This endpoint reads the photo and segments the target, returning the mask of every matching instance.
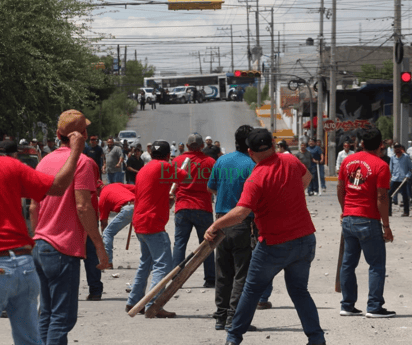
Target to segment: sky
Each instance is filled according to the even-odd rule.
[[[118,3],[118,6],[106,6],[103,10],[95,11],[92,25],[93,31],[110,36],[96,45],[102,53],[110,51],[114,54],[119,43],[122,57],[127,46],[127,60],[137,59],[147,62],[156,67],[156,73],[173,72],[179,74],[198,74],[200,70],[199,56],[203,73],[210,73],[210,59],[214,70],[218,65],[218,55],[220,51],[220,65],[226,73],[232,71],[231,60],[231,25],[233,33],[233,55],[234,69],[248,69],[247,52],[247,19],[246,2],[235,0],[225,0],[221,10],[185,11],[168,11],[166,0],[155,0],[148,4],[141,0],[106,0],[110,3]],[[290,55],[296,54],[296,59],[300,58],[302,47],[308,37],[312,37],[317,45],[320,28],[320,0],[259,0],[259,28],[260,44],[263,50],[263,59],[269,59],[271,51],[270,28],[270,8],[274,8],[275,51],[277,51],[278,32],[280,33],[281,51]],[[367,46],[392,45],[394,0],[337,0],[337,46],[358,45]],[[411,26],[412,0],[403,0],[402,15],[403,41],[407,44],[412,43]],[[331,19],[328,13],[332,8],[332,0],[325,0],[324,32],[325,44],[330,45],[331,29]],[[256,46],[256,22],[255,18],[256,2],[250,2],[249,27],[251,47]],[[302,62],[309,68],[317,66],[316,51],[312,57],[303,56]],[[123,6],[124,2],[140,4],[137,6]],[[100,0],[91,0],[100,4]]]

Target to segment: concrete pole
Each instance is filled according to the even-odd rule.
[[[232,25],[230,25],[231,35],[231,63],[232,73],[234,73],[234,57],[233,40],[233,34]],[[219,60],[219,64],[220,66],[220,62]]]
[[[247,48],[248,66],[248,70],[251,70],[251,64],[250,47],[250,37],[249,20],[249,9],[248,0],[246,1],[247,17]]]
[[[124,73],[122,74],[126,75],[126,70],[127,54],[127,46],[125,46],[125,50],[124,63]]]
[[[256,2],[257,6],[256,11],[256,32],[257,46],[259,51],[258,54],[258,71],[261,71],[260,60],[260,48],[259,29],[259,9],[258,4],[259,4],[258,0]],[[260,108],[261,104],[261,78],[258,78],[257,98],[257,107]]]
[[[400,91],[400,64],[396,63],[395,53],[396,49],[396,43],[399,38],[400,40],[401,32],[401,0],[395,0],[395,8],[394,13],[395,17],[394,24],[394,41],[393,64],[393,126],[393,140],[400,140],[400,136],[401,128],[400,129],[401,121],[401,114]]]
[[[323,29],[324,7],[324,0],[321,0],[320,17],[320,24],[319,47],[319,55],[318,78],[318,93],[317,116],[317,139],[323,141],[323,91],[324,93],[322,80],[323,62]]]
[[[218,67],[222,66],[221,65],[220,54],[220,47],[216,47],[218,48]]]
[[[399,142],[407,148],[408,148],[408,144],[409,122],[409,117],[410,105],[408,104],[401,104],[400,131],[400,135],[398,138]],[[402,71],[410,71],[410,69],[409,58],[403,58],[402,67]]]
[[[201,58],[200,51],[198,51],[199,65],[200,69],[200,73],[202,76],[202,71]]]
[[[270,103],[271,107],[270,110],[271,128],[271,132],[274,133],[276,132],[275,122],[274,115],[274,92],[273,88],[274,84],[274,10],[272,6],[271,11],[271,22],[270,26],[271,30],[271,52],[270,83],[269,87],[270,93]]]
[[[331,46],[330,69],[330,94],[329,115],[331,121],[336,121],[336,56],[336,26],[337,0],[332,0],[332,25]],[[336,154],[336,131],[331,131],[328,135],[328,159],[329,175],[332,176],[336,174],[335,170]]]

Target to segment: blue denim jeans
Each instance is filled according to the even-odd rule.
[[[326,189],[325,177],[325,173],[324,171],[325,165],[323,164],[319,164],[319,171],[321,183],[321,187],[322,189]]]
[[[41,298],[40,309],[41,313],[39,323],[40,335],[44,345],[65,345],[68,343],[67,334],[72,330],[76,323],[77,319],[80,276],[80,258],[68,256],[61,253],[48,243],[42,240],[36,240],[36,245],[33,250],[33,255],[36,269],[40,279],[41,289]]]
[[[109,184],[114,183],[124,183],[124,172],[117,172],[115,173],[107,173],[108,180]]]
[[[101,270],[95,267],[99,264],[99,260],[97,256],[96,249],[90,237],[87,237],[86,246],[86,253],[87,257],[84,261],[84,263],[89,290],[89,293],[93,295],[102,295],[103,289],[103,284],[101,281]]]
[[[316,164],[312,163],[310,170],[310,172],[312,175],[312,179],[309,185],[308,189],[308,193],[314,193],[314,192],[318,193],[319,191],[318,179],[317,168]]]
[[[164,231],[153,234],[136,234],[141,246],[140,264],[136,273],[132,289],[129,295],[127,303],[129,305],[135,305],[145,294],[149,275],[152,273],[152,279],[150,287],[150,291],[155,286],[171,271],[172,267],[171,242],[167,233]],[[164,291],[162,289],[145,307],[149,308],[157,297]]]
[[[40,291],[40,284],[33,260],[32,255],[15,256],[12,251],[10,257],[0,257],[0,312],[6,310],[10,320],[14,342],[15,345],[27,345],[42,344],[38,327],[37,299]]]
[[[382,305],[385,303],[383,295],[385,281],[386,263],[386,249],[382,231],[381,224],[379,220],[360,217],[344,217],[342,224],[342,233],[344,237],[345,248],[341,271],[341,285],[342,295],[341,310],[351,311],[354,307],[358,297],[357,288],[357,281],[355,271],[359,261],[362,250],[366,261],[369,265],[369,291],[367,308],[367,312],[376,312],[382,309]]]
[[[175,239],[173,251],[173,267],[175,267],[181,263],[185,258],[187,243],[188,243],[193,226],[196,228],[199,244],[204,240],[204,235],[206,231],[213,222],[213,214],[202,210],[196,210],[185,209],[178,211],[175,215]],[[215,266],[214,251],[204,262],[204,279],[207,281],[215,281]]]
[[[130,205],[124,205],[119,212],[105,229],[103,233],[103,240],[107,254],[109,259],[109,263],[112,263],[113,257],[113,246],[114,236],[116,236],[118,232],[128,225],[132,222],[133,213],[134,209],[134,204]]]
[[[264,243],[259,243],[253,252],[246,281],[233,321],[232,327],[228,332],[227,340],[236,344],[240,344],[252,321],[259,299],[263,292],[281,270],[284,270],[284,277],[288,293],[291,298],[299,317],[304,331],[309,340],[309,344],[315,344],[325,342],[324,333],[320,326],[318,314],[316,306],[307,289],[311,263],[315,257],[316,243],[316,239],[314,234],[297,239],[277,245],[268,246]]]

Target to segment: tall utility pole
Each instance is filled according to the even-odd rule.
[[[125,50],[124,63],[124,71],[123,73],[125,76],[126,72],[126,68],[127,54],[127,46],[125,46]]]
[[[322,81],[323,63],[323,29],[324,7],[324,0],[321,0],[320,15],[320,24],[319,47],[319,55],[318,78],[318,93],[317,116],[317,139],[323,141],[323,85]]]
[[[256,3],[256,17],[255,15],[256,21],[256,38],[258,50],[258,71],[261,71],[260,60],[260,52],[259,25],[259,1],[257,0]],[[261,104],[261,78],[258,78],[257,100],[257,107],[260,108]]]
[[[220,47],[218,47],[218,67],[220,68],[221,67],[220,52]]]
[[[246,0],[247,18],[247,48],[248,66],[248,70],[251,70],[251,61],[250,44],[250,37],[249,20],[249,9],[248,0]]]
[[[137,61],[137,50],[135,50],[135,61]]]
[[[280,40],[280,31],[278,31],[278,46],[277,65],[276,69],[277,71],[277,76],[276,95],[277,113],[281,114],[281,89],[280,84],[281,86],[280,73],[280,55],[281,51]]]
[[[232,74],[234,71],[234,57],[233,40],[233,35],[232,24],[230,25],[231,37],[231,64]]]
[[[122,74],[121,73],[121,67],[120,52],[120,45],[117,45],[117,50],[118,66],[118,75]]]
[[[190,53],[190,55],[198,58],[199,60],[200,75],[201,74],[202,74],[201,56],[200,51],[196,52],[198,53]]]
[[[213,49],[217,49],[217,47],[206,47],[207,50],[210,50],[210,60],[208,61],[207,62],[205,58],[204,61],[205,63],[209,62],[210,64],[210,74],[212,74],[213,67],[212,66],[213,60],[213,56],[217,54],[213,52]],[[206,55],[208,54],[206,51]]]
[[[397,63],[396,58],[396,44],[401,37],[401,0],[395,0],[394,19],[394,40],[393,63],[393,140],[400,140],[401,126],[401,114],[400,91],[400,64]]]
[[[330,93],[329,112],[330,120],[336,122],[336,56],[336,23],[337,19],[336,16],[337,10],[336,8],[337,4],[337,0],[332,0],[332,22],[331,45],[330,70]],[[335,173],[336,151],[336,131],[328,132],[328,159],[329,175],[334,177]]]
[[[270,103],[271,107],[270,109],[271,129],[271,133],[276,133],[277,129],[276,128],[276,123],[274,113],[274,10],[272,6],[271,11],[271,22],[270,26],[271,40],[271,51],[270,84],[269,88],[270,92]]]

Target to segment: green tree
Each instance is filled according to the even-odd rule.
[[[391,116],[380,116],[376,122],[376,127],[381,131],[383,140],[384,139],[393,139],[393,117]]]
[[[362,72],[356,73],[356,75],[359,79],[360,82],[365,82],[372,79],[383,79],[392,80],[393,78],[393,63],[391,60],[387,60],[383,62],[383,68],[379,69],[375,65],[369,64],[365,64],[361,66]]]
[[[125,85],[124,90],[128,93],[136,92],[138,87],[142,87],[144,83],[144,78],[153,76],[155,71],[155,67],[148,64],[146,60],[144,64],[140,61],[136,61],[132,60],[126,62],[126,75],[122,77],[122,84]]]
[[[91,63],[97,58],[92,55],[91,40],[87,36],[88,32],[87,21],[79,25],[79,18],[88,18],[96,7],[89,3],[73,0],[1,0],[0,5],[0,117],[3,130],[10,133],[21,132],[32,128],[33,123],[40,121],[55,126],[58,114],[69,108],[93,107],[98,102],[94,91],[106,88],[111,84],[110,78],[99,70],[93,69]]]

